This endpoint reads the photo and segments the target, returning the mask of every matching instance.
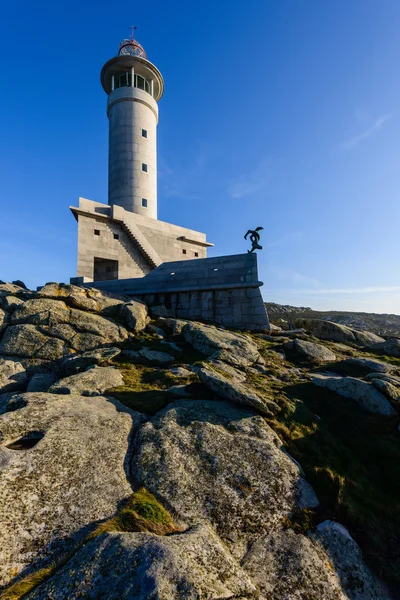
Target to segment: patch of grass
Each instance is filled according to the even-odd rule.
[[[122,373],[125,385],[116,387],[106,391],[106,395],[110,396],[115,398],[129,408],[146,414],[153,415],[164,408],[171,402],[177,399],[176,395],[167,391],[169,387],[183,384],[190,385],[190,391],[194,397],[206,399],[210,397],[210,392],[203,384],[199,383],[198,377],[195,373],[191,373],[188,377],[175,377],[166,370],[120,362],[116,364]]]
[[[39,570],[17,581],[0,594],[0,600],[20,600],[53,575],[56,569],[56,565],[52,565],[50,566]]]
[[[61,568],[88,542],[105,533],[116,532],[147,532],[159,535],[166,535],[180,531],[170,514],[156,498],[143,487],[133,494],[123,508],[113,517],[100,524],[71,551],[47,567],[30,574],[16,581],[0,594],[0,600],[20,600],[52,576]]]
[[[289,528],[293,530],[297,533],[306,534],[309,530],[313,530],[316,526],[320,520],[320,516],[319,516],[317,511],[313,509],[305,508],[304,509],[300,509],[294,512],[288,517],[284,517],[282,523],[285,528]]]
[[[154,533],[158,535],[165,535],[179,531],[179,529],[175,524],[173,519],[169,512],[159,503],[153,495],[144,488],[142,488],[134,493],[127,503],[119,512],[116,516],[102,523],[88,536],[87,541],[107,532],[147,532]]]
[[[313,486],[321,503],[320,512],[321,520],[328,518],[339,522],[346,526],[359,544],[368,563],[379,575],[390,583],[398,585],[400,581],[400,438],[397,429],[398,419],[385,417],[366,412],[357,405],[327,390],[305,383],[282,388],[280,395],[281,411],[275,418],[266,420],[280,436],[290,454],[301,464],[307,479]]]

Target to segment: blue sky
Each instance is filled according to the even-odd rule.
[[[181,0],[144,2],[72,0],[58,2],[21,0],[3,4],[0,25],[0,66],[2,90],[0,118],[0,178],[1,230],[0,279],[20,279],[32,287],[50,281],[67,281],[76,271],[76,223],[68,208],[82,197],[107,202],[107,138],[106,97],[99,83],[100,67],[113,55],[132,24],[138,25],[137,37],[166,80],[158,130],[159,219],[204,231],[215,245],[210,256],[245,252],[249,248],[243,237],[248,228],[264,227],[258,267],[265,300],[326,309],[400,313],[399,225],[400,219],[400,81],[398,63],[400,52],[400,2],[396,0],[246,0],[203,0],[197,3]]]

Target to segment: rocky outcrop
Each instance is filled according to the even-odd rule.
[[[190,344],[197,350],[206,356],[218,360],[222,360],[232,365],[241,366],[251,365],[261,360],[257,345],[247,336],[220,329],[211,325],[206,325],[199,323],[187,323],[182,329],[182,333],[186,341]]]
[[[124,300],[120,298],[114,298],[95,289],[88,289],[68,284],[48,283],[38,292],[39,296],[56,300],[62,299],[69,306],[86,311],[103,312],[123,304]]]
[[[329,349],[319,344],[299,339],[295,339],[284,344],[284,349],[293,352],[299,356],[299,357],[312,362],[319,363],[325,363],[334,362],[336,359],[336,355]]]
[[[123,341],[128,338],[128,331],[111,320],[100,315],[70,308],[62,301],[45,298],[29,299],[13,311],[10,317],[10,324],[7,328],[0,344],[0,354],[50,360],[57,360],[72,352],[83,351]]]
[[[366,410],[370,412],[387,416],[394,416],[397,414],[386,397],[379,392],[372,384],[352,377],[342,377],[334,375],[317,373],[311,377],[313,383],[320,387],[324,387],[338,394],[344,398],[352,400],[357,403]]]
[[[17,361],[6,360],[0,358],[0,394],[6,393],[14,391],[22,390],[26,387],[28,379],[24,367]]]
[[[391,364],[365,357],[353,357],[337,362],[332,367],[336,372],[340,373],[353,374],[359,376],[363,376],[372,373],[392,373],[396,368]]]
[[[121,349],[112,346],[105,348],[98,348],[94,350],[68,356],[60,362],[58,366],[63,376],[68,376],[84,371],[89,367],[94,365],[98,365],[111,360],[118,356],[121,352]]]
[[[120,317],[125,324],[130,329],[134,331],[140,331],[146,328],[149,321],[147,307],[144,303],[136,300],[133,300],[129,302],[124,304],[120,308]]]
[[[374,343],[370,344],[370,350],[376,353],[381,354],[385,354],[393,357],[400,358],[400,338],[393,338],[386,341],[382,340],[382,341],[378,343]]]
[[[168,600],[190,598],[240,598],[249,600],[258,598],[258,590],[247,574],[232,557],[210,527],[206,525],[199,525],[184,533],[168,537],[162,537],[147,533],[107,534],[96,540],[90,542],[74,556],[63,569],[35,592],[28,596],[28,600],[69,600],[77,597],[104,598],[111,600],[123,599],[148,600],[153,597]]]
[[[272,400],[262,399],[253,392],[250,391],[247,386],[234,379],[229,379],[217,372],[211,369],[201,368],[198,372],[201,382],[220,397],[233,402],[239,404],[253,408],[257,412],[263,415],[271,416],[277,413],[279,408]]]
[[[282,444],[278,437],[260,416],[225,402],[180,400],[164,409],[142,426],[137,438],[138,451],[133,461],[133,469],[138,481],[163,501],[178,517],[190,526],[200,522],[210,522],[237,558],[242,558],[249,542],[263,533],[279,526],[284,518],[296,508],[317,505],[318,501],[312,489],[303,478],[297,465],[281,448]]]
[[[334,341],[342,343],[348,343],[366,346],[369,345],[384,341],[384,339],[377,335],[366,331],[359,331],[337,323],[318,319],[299,318],[295,320],[296,326],[303,328],[308,332],[317,338]]]
[[[112,367],[100,367],[94,366],[83,372],[62,379],[54,383],[48,390],[50,393],[61,394],[73,394],[87,396],[93,396],[100,395],[109,389],[123,385],[124,381],[120,371]]]
[[[25,407],[1,415],[0,423],[0,507],[0,536],[2,540],[0,551],[0,584],[5,583],[17,572],[46,558],[70,549],[88,526],[115,513],[119,502],[131,493],[124,466],[129,450],[129,438],[141,420],[138,414],[126,408],[118,402],[100,397],[89,398],[76,395],[64,396],[56,394],[27,393],[19,396]]]

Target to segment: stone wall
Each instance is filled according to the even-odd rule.
[[[232,328],[254,331],[269,330],[269,321],[260,290],[262,283],[258,279],[257,254],[243,254],[237,255],[163,263],[144,277],[122,280],[90,283],[81,278],[71,278],[71,283],[91,287],[117,294],[141,298],[152,308],[155,314],[180,318],[205,321]]]

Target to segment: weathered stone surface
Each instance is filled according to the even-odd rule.
[[[75,394],[87,396],[91,396],[100,395],[109,389],[123,385],[125,384],[121,373],[118,369],[111,367],[103,367],[93,366],[86,371],[61,379],[52,385],[49,389],[49,393],[62,394]]]
[[[311,376],[312,383],[320,387],[324,387],[334,392],[347,399],[353,400],[365,409],[370,412],[388,416],[393,416],[397,414],[386,397],[379,392],[372,384],[352,377],[342,377],[334,375],[317,373]]]
[[[89,366],[96,365],[114,358],[120,354],[121,350],[115,347],[109,347],[107,348],[100,348],[86,352],[69,356],[60,362],[60,369],[65,376],[72,375],[86,370]]]
[[[186,385],[176,385],[167,389],[166,391],[178,397],[185,397],[187,398],[192,396],[191,392],[190,391]]]
[[[377,378],[372,378],[371,382],[378,390],[386,396],[391,403],[400,408],[400,385],[395,385],[391,382],[386,380]]]
[[[152,350],[148,348],[143,348],[137,353],[142,357],[146,359],[151,362],[159,364],[163,364],[171,362],[175,360],[174,357],[166,353]]]
[[[18,297],[10,295],[11,296],[6,296],[1,299],[1,305],[2,309],[8,312],[9,312],[13,311],[16,307],[22,305],[24,302],[24,300]]]
[[[26,392],[47,392],[53,383],[57,382],[57,376],[54,372],[50,372],[42,373],[38,373],[34,374],[30,380]]]
[[[39,332],[35,325],[26,324],[28,325],[19,325],[9,326],[6,330],[0,344],[0,354],[12,356],[17,356],[33,358],[40,358],[48,360],[57,360],[63,357],[68,351],[63,340],[48,337]]]
[[[202,383],[218,395],[227,400],[250,407],[261,414],[271,416],[277,412],[279,408],[273,401],[262,399],[237,380],[228,379],[214,370],[202,368],[198,370],[198,374]]]
[[[176,377],[188,377],[193,373],[187,369],[183,367],[173,367],[168,370],[168,372]]]
[[[350,535],[346,528],[335,522],[329,521],[325,521],[317,526],[315,534],[311,534],[311,538],[318,541],[325,550],[336,572],[340,579],[341,585],[351,600],[390,600],[391,596],[385,588],[376,579],[364,562],[360,548]]]
[[[99,315],[68,307],[64,301],[45,298],[27,300],[23,305],[17,307],[11,315],[10,320],[13,327],[9,326],[2,344],[8,335],[6,348],[0,352],[4,354],[57,360],[72,350],[85,351],[105,345],[124,341],[129,335],[127,330],[110,319]],[[18,340],[13,339],[18,333]]]
[[[134,458],[132,472],[136,474],[137,481],[158,496],[181,519],[191,525],[201,522],[211,522],[239,559],[245,554],[248,542],[280,523],[295,507],[315,506],[318,502],[312,489],[302,477],[298,466],[281,448],[281,441],[261,417],[226,402],[179,400],[160,412],[140,428],[136,441],[138,450]]]
[[[24,292],[26,290],[25,289],[17,285],[10,283],[0,283],[0,297],[3,296],[7,296],[16,294],[20,292]]]
[[[38,565],[38,559],[50,556],[53,552],[57,554],[71,547],[69,536],[76,535],[82,536],[84,527],[114,514],[120,501],[130,495],[132,489],[127,481],[124,465],[129,448],[128,443],[132,430],[140,421],[140,416],[116,401],[101,397],[63,396],[56,394],[26,393],[19,396],[20,400],[27,404],[24,408],[3,414],[0,418],[0,536],[2,541],[0,549],[0,584],[5,583],[11,578],[12,570],[20,571],[28,565]],[[9,444],[33,432],[40,432],[44,436],[32,449],[16,450],[6,448]]]
[[[10,323],[14,325],[21,324],[44,325],[55,325],[61,323],[68,323],[70,319],[70,310],[64,302],[60,300],[54,300],[46,298],[39,298],[37,299],[31,299],[16,307],[10,317]]]
[[[246,381],[246,373],[228,364],[221,360],[210,359],[207,363],[219,371],[222,371],[228,378],[232,378],[240,382]]]
[[[183,351],[182,348],[173,342],[164,340],[162,340],[161,343],[162,344],[166,346],[169,346],[170,351],[171,349],[176,352],[181,352]]]
[[[273,600],[295,600],[299,599],[310,600],[347,600],[353,596],[347,595],[342,588],[340,579],[331,566],[329,557],[319,544],[304,535],[296,533],[289,529],[278,528],[262,536],[252,545],[241,563],[246,572],[251,576],[252,581],[260,587],[261,597]]]
[[[361,345],[369,345],[384,341],[384,339],[370,332],[356,330],[343,325],[328,321],[317,319],[300,318],[295,321],[295,325],[303,328],[314,336],[323,339],[330,340],[342,343],[351,343]]]
[[[177,335],[181,334],[183,329],[188,323],[189,322],[181,319],[166,318],[168,319],[165,319],[165,324],[168,329],[175,335]]]
[[[6,393],[19,390],[23,390],[27,384],[27,376],[24,367],[18,362],[10,360],[5,360],[0,358],[0,394]]]
[[[295,339],[295,340],[288,342],[284,345],[285,350],[291,350],[304,359],[317,363],[321,363],[332,362],[336,360],[336,355],[332,351],[320,344],[315,343],[303,340]]]
[[[159,338],[164,339],[166,336],[164,330],[151,323],[149,323],[146,328],[149,332],[154,334]]]
[[[372,373],[389,373],[395,370],[395,366],[380,361],[365,357],[352,357],[336,363],[333,367],[337,373],[349,373],[363,376]],[[354,371],[357,373],[352,373]]]
[[[48,283],[37,294],[46,298],[57,299],[62,299],[70,306],[79,309],[97,312],[104,311],[112,307],[123,304],[124,300],[105,295],[97,289],[87,289],[68,284]]]
[[[146,328],[149,319],[148,314],[147,307],[144,303],[137,300],[133,300],[129,302],[124,304],[120,308],[120,316],[123,321],[128,328],[134,331],[140,331]]]
[[[5,328],[7,319],[6,314],[1,308],[0,310],[0,332]]]
[[[378,343],[370,345],[370,350],[377,353],[395,357],[400,359],[400,339],[394,338],[386,341],[382,341]]]
[[[153,597],[162,600],[242,598],[244,600],[258,598],[258,591],[245,572],[232,557],[209,526],[199,525],[184,533],[166,537],[158,536],[148,533],[118,533],[106,534],[84,546],[67,564],[64,568],[34,592],[27,596],[27,600],[68,600],[79,597],[115,600],[148,600]]]
[[[195,322],[186,324],[182,330],[185,340],[193,346],[197,350],[206,356],[229,363],[233,365],[242,366],[252,365],[261,359],[257,345],[247,336],[220,329],[213,326]]]

